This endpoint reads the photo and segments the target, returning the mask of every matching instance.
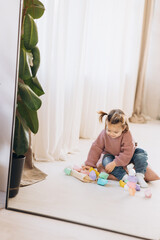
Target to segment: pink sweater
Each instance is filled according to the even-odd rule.
[[[102,163],[102,159],[103,155],[108,153],[114,155],[115,157],[114,162],[115,160],[116,166],[127,166],[131,159],[134,153],[135,149],[135,143],[130,132],[130,131],[123,133],[119,137],[115,138],[111,138],[111,137],[107,135],[106,130],[104,129],[93,143],[88,154],[87,160],[85,161],[85,165],[87,165],[93,167],[97,167],[101,165]]]

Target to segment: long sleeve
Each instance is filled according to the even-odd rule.
[[[121,152],[117,155],[116,155],[114,160],[116,164],[116,166],[124,166],[128,165],[128,164],[130,161],[134,153],[135,149],[135,143],[132,137],[130,132],[129,131],[123,135],[120,151]]]
[[[99,159],[101,154],[104,150],[105,146],[105,130],[103,130],[99,135],[95,141],[93,143],[89,151],[87,159],[84,164],[92,167],[96,167],[96,163],[97,163]]]

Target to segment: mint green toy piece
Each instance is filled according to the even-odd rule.
[[[64,171],[66,175],[71,175],[72,169],[68,168],[65,168]]]
[[[108,178],[109,174],[105,172],[101,172],[99,175],[99,178],[106,179]]]

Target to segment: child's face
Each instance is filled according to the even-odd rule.
[[[106,131],[108,135],[112,138],[116,138],[120,136],[124,130],[124,128],[122,128],[122,123],[112,124],[109,122],[107,122]]]

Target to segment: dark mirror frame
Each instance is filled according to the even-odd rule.
[[[20,1],[19,6],[19,11],[18,26],[18,34],[17,49],[16,66],[15,84],[14,95],[13,111],[12,124],[11,140],[10,145],[10,155],[8,171],[8,179],[7,184],[6,199],[5,208],[8,209],[9,190],[10,186],[11,174],[12,158],[13,152],[13,147],[14,133],[15,125],[16,107],[17,98],[18,80],[19,63],[20,45],[20,40],[21,22],[22,16],[23,0],[18,0]]]

